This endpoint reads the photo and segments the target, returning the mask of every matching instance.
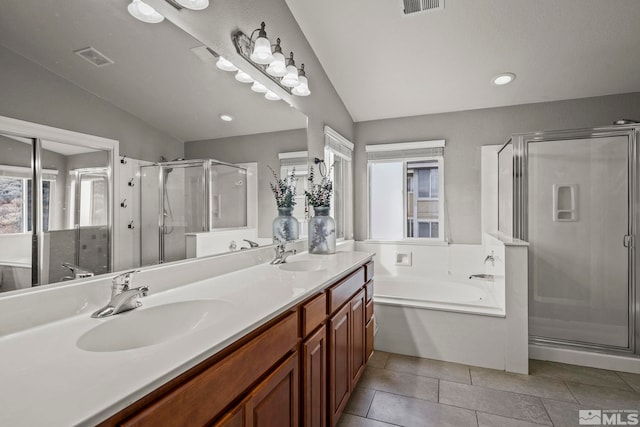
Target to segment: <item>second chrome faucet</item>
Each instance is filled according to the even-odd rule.
[[[113,278],[112,285],[111,300],[103,307],[92,314],[91,317],[98,318],[108,317],[114,315],[134,309],[142,305],[138,298],[146,296],[149,290],[147,286],[142,286],[135,288],[130,287],[133,275],[139,270],[132,270],[121,274]]]
[[[290,250],[286,250],[286,243],[281,243],[276,246],[275,251],[275,258],[271,262],[273,265],[286,263],[288,256],[296,254],[296,250],[294,249]]]

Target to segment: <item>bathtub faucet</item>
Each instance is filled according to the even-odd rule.
[[[492,250],[489,256],[488,254],[484,260],[484,264],[485,264],[490,261],[492,266],[495,266],[496,256],[495,258],[494,251]]]

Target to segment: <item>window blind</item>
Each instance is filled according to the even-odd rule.
[[[328,149],[336,155],[348,161],[352,161],[353,150],[355,145],[349,141],[344,137],[334,130],[328,126],[324,126],[325,144],[325,149]]]
[[[367,160],[387,160],[411,158],[426,157],[444,157],[445,140],[438,140],[436,141],[427,141],[403,143],[368,145],[366,146]]]

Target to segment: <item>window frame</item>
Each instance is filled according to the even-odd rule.
[[[366,200],[367,222],[367,237],[366,242],[371,243],[388,243],[403,244],[426,245],[444,245],[448,244],[446,229],[444,181],[444,154],[439,156],[410,156],[386,159],[367,159],[367,185]],[[371,237],[371,208],[370,204],[371,182],[371,174],[369,165],[376,163],[399,163],[401,161],[403,165],[403,180],[402,184],[403,202],[403,238],[399,240],[392,240],[376,239]],[[439,234],[438,238],[430,237],[407,237],[408,231],[408,196],[407,175],[408,163],[419,162],[435,162],[437,163],[439,177],[438,188],[438,214]]]
[[[342,169],[342,181],[340,186],[336,185],[334,176],[330,176],[333,182],[333,188],[331,208],[331,215],[336,221],[336,228],[342,230],[342,235],[336,235],[336,241],[353,240],[353,185],[354,179],[353,166],[354,168],[353,158],[354,144],[329,126],[324,125],[324,147],[323,154],[328,174],[333,174],[332,168],[333,164],[328,157],[338,157],[344,163]],[[335,214],[336,198],[337,193],[341,193],[341,216],[342,224],[338,224],[338,219]],[[347,153],[340,153],[341,149]]]

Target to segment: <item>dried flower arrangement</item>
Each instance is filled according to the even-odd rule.
[[[269,166],[268,167],[272,173],[275,179],[275,183],[271,182],[270,185],[271,189],[274,194],[278,209],[279,208],[290,208],[294,207],[296,203],[295,199],[296,195],[296,186],[297,178],[295,174],[295,167],[289,174],[283,178],[279,178],[275,171]]]
[[[329,178],[329,174],[323,176],[319,184],[314,184],[314,172],[313,165],[310,169],[308,180],[309,184],[309,190],[305,190],[305,194],[309,205],[316,207],[330,207],[331,198],[333,189],[332,181]]]

